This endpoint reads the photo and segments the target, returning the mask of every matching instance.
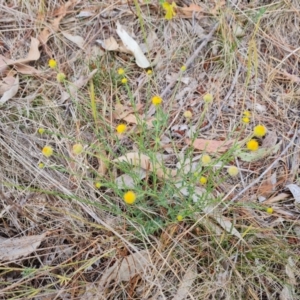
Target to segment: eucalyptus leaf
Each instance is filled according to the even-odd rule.
[[[252,152],[247,152],[243,150],[239,149],[236,151],[235,152],[235,156],[238,156],[242,161],[249,162],[253,162],[264,158],[270,155],[277,153],[280,147],[281,143],[279,143],[274,146],[275,147],[267,148],[261,148],[256,151]]]

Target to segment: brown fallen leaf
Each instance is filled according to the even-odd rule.
[[[24,65],[29,62],[38,60],[40,57],[39,45],[40,43],[38,39],[31,37],[31,42],[30,49],[26,57],[21,59],[15,60],[10,59],[0,55],[0,73],[2,73],[9,66],[15,65],[17,69],[24,70],[24,68],[28,66]]]
[[[11,88],[12,84],[13,86],[15,82],[15,78],[16,77],[12,76],[16,74],[10,74],[8,75],[0,81],[0,96],[1,96],[7,91]]]
[[[125,116],[127,117],[121,118],[128,123],[133,124],[142,124],[143,120],[143,116],[140,115],[138,120],[137,116],[133,114],[128,114],[130,115]],[[150,118],[150,119],[146,121],[147,126],[148,128],[152,128],[153,126],[153,120],[154,122],[155,118]]]
[[[60,7],[54,12],[53,16],[59,16],[52,20],[50,24],[42,30],[38,37],[39,40],[43,45],[46,44],[52,33],[57,32],[59,29],[59,25],[61,20],[69,13],[71,13],[71,9],[76,5],[77,1],[78,0],[70,0]]]
[[[134,166],[144,168],[142,169],[148,170],[155,173],[159,178],[165,178],[166,176],[170,176],[175,177],[177,174],[177,170],[167,168],[163,168],[159,163],[160,162],[154,163],[152,163],[150,158],[146,155],[136,152],[130,152],[125,155],[114,160],[112,161],[116,163],[121,162],[126,162]]]
[[[0,252],[0,261],[11,261],[28,255],[36,250],[44,239],[48,233],[44,233],[40,235],[26,236],[18,238],[12,238],[8,239],[4,238],[0,238],[1,243]]]
[[[202,12],[205,10],[203,8],[193,3],[189,5],[191,6],[183,7],[177,7],[178,15],[179,17],[192,18],[193,16],[194,15],[197,19],[203,16]]]
[[[224,152],[226,151],[234,144],[235,140],[224,141],[220,141],[201,139],[196,139],[193,145],[195,149],[200,150],[204,150],[209,153]],[[190,139],[186,139],[186,143],[189,145],[191,144],[191,140]]]

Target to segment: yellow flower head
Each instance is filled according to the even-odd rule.
[[[146,71],[148,72],[147,73],[149,76],[152,75],[153,71],[150,69]]]
[[[245,116],[242,118],[242,122],[245,124],[248,124],[250,122],[250,118]]]
[[[171,20],[175,15],[176,17],[175,7],[176,9],[176,3],[174,2],[173,1],[171,5],[169,2],[165,1],[162,5],[162,6],[166,13],[165,16],[166,21],[167,20]]]
[[[185,118],[190,119],[192,118],[192,112],[188,110],[186,110],[183,115],[184,115]]]
[[[180,223],[183,219],[183,216],[181,215],[177,215],[177,219]]]
[[[39,128],[38,131],[38,133],[42,135],[45,131],[45,129],[43,128]]]
[[[157,106],[161,104],[162,102],[162,98],[161,97],[156,95],[156,97],[155,95],[152,99],[152,104],[155,106]]]
[[[119,68],[118,71],[119,76],[120,75],[124,75],[125,73],[124,69],[123,68]]]
[[[253,132],[254,132],[254,136],[258,137],[262,137],[265,136],[266,132],[267,134],[267,130],[265,126],[263,125],[257,125],[256,127],[255,125]]]
[[[121,82],[124,84],[126,84],[128,82],[127,78],[122,78]]]
[[[40,162],[38,165],[38,168],[43,169],[45,167],[44,163]]]
[[[42,150],[42,154],[46,157],[50,157],[53,153],[53,150],[51,146],[45,146]]]
[[[251,112],[249,111],[244,111],[243,114],[244,117],[246,117],[250,118],[251,116]]]
[[[203,96],[203,100],[208,103],[213,101],[213,96],[209,93],[208,93]]]
[[[228,174],[232,177],[234,177],[238,175],[239,171],[239,169],[235,166],[230,166],[227,170]]]
[[[199,180],[199,181],[201,185],[205,185],[207,182],[207,178],[203,176],[201,176]]]
[[[187,67],[184,65],[183,65],[180,70],[183,72],[186,71]]]
[[[202,156],[201,160],[203,164],[203,165],[207,165],[211,163],[211,157],[209,155],[205,154],[203,155]]]
[[[82,153],[83,150],[83,146],[82,145],[78,143],[79,144],[74,144],[72,148],[74,154],[78,155]]]
[[[253,151],[254,151],[258,150],[259,146],[258,142],[254,139],[251,139],[251,140],[247,142],[246,146],[248,150]]]
[[[266,211],[268,214],[272,214],[274,211],[275,210],[271,207],[268,207],[266,210]]]
[[[101,183],[99,182],[95,182],[94,184],[95,188],[99,189],[101,187]]]
[[[50,59],[48,63],[49,67],[53,69],[56,68],[57,64],[56,60],[52,59]]]
[[[58,73],[57,76],[57,81],[61,83],[65,81],[66,77],[67,76],[63,73]]]
[[[125,193],[123,197],[125,203],[128,204],[133,204],[136,200],[136,195],[133,191],[129,191]]]
[[[118,134],[122,134],[126,131],[127,127],[127,125],[125,124],[119,124],[116,128],[116,130]]]

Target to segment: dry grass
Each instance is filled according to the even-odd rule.
[[[45,44],[39,46],[40,58],[24,64],[35,68],[40,73],[23,74],[17,64],[1,72],[4,79],[12,69],[19,78],[19,92],[0,108],[0,238],[15,238],[47,234],[40,245],[24,256],[0,261],[0,299],[257,299],[300,299],[299,249],[300,237],[299,207],[286,186],[291,183],[299,185],[300,139],[298,126],[300,113],[299,40],[300,6],[298,1],[226,1],[196,1],[205,10],[200,18],[183,18],[180,13],[171,21],[164,20],[164,11],[157,2],[148,5],[140,1],[99,2],[69,1],[67,5],[61,1],[15,1],[1,1],[0,55],[15,60],[26,57],[30,47],[30,37],[38,38],[56,17],[62,16],[59,25]],[[132,55],[123,52],[105,51],[95,42],[112,36],[118,39],[115,29],[118,20],[140,45],[145,43],[145,37],[156,36],[148,45],[147,57],[153,64],[153,74],[149,75],[136,65]],[[266,149],[280,143],[278,149],[250,163],[237,154],[257,124],[264,124],[268,130],[267,137],[259,140],[260,148]],[[203,167],[200,156],[204,151],[195,149],[187,144],[187,138],[223,141],[234,139],[239,142],[223,153],[210,153],[213,163]],[[116,126],[121,122],[116,113],[119,104],[139,120],[137,125],[127,121],[127,132],[121,136],[116,133]],[[163,94],[163,102],[153,115],[156,119],[155,127],[149,128],[142,122],[152,110],[151,96]],[[185,72],[179,71],[218,22],[217,30]],[[129,152],[138,152],[147,155],[150,160],[122,163],[115,160]],[[64,102],[61,95],[69,94],[75,81],[93,71],[97,70],[91,80],[85,80],[81,88]],[[124,189],[115,182],[124,173],[133,177],[134,187]],[[139,198],[133,206],[126,205],[122,198],[127,189],[133,189]],[[65,37],[62,32],[84,37],[83,50]],[[178,82],[168,91],[168,77],[174,73],[188,83]],[[54,155],[48,158],[42,156],[41,149],[48,144],[54,149]],[[236,164],[240,170],[238,177],[228,177],[227,168]],[[240,123],[244,110],[251,111],[251,122],[247,125]],[[83,144],[84,152],[76,156],[71,149],[75,143]],[[122,84],[118,68],[124,68],[128,84]],[[59,83],[56,79],[58,71],[66,74],[67,82]],[[211,104],[204,103],[203,96],[210,92],[214,99]],[[207,176],[208,182],[205,188],[199,185],[199,176]],[[57,70],[48,68],[49,58],[57,60]],[[139,173],[135,168],[143,164],[144,177],[141,181]],[[183,116],[186,109],[193,113],[190,121]],[[271,168],[263,178],[253,183],[273,163]],[[84,11],[92,12],[88,17],[77,18]],[[189,1],[176,1],[178,6],[185,6]],[[275,210],[271,215],[265,210],[271,207]],[[39,128],[46,129],[42,135],[37,132]],[[213,12],[218,2],[222,8]]]

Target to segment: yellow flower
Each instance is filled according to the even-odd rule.
[[[213,101],[213,96],[209,93],[207,93],[207,94],[203,96],[203,100],[208,103]]]
[[[95,182],[94,184],[95,188],[99,189],[101,187],[101,183],[99,182]]]
[[[156,97],[155,95],[152,99],[152,104],[155,106],[157,106],[161,104],[162,102],[162,98],[161,97],[156,95]]]
[[[123,68],[119,68],[118,71],[119,76],[120,75],[124,75],[125,73],[124,69]]]
[[[125,193],[123,197],[125,203],[128,204],[133,204],[136,200],[136,195],[133,191],[129,191]]]
[[[53,150],[51,146],[45,146],[42,150],[42,154],[46,157],[50,157],[53,153]]]
[[[250,118],[251,116],[251,112],[249,111],[244,111],[243,113],[244,117],[246,117]]]
[[[38,133],[42,135],[45,131],[45,129],[43,128],[39,128],[38,131]]]
[[[116,129],[118,133],[118,134],[122,134],[126,131],[127,127],[126,124],[119,124],[116,128]]]
[[[254,136],[258,137],[262,137],[265,136],[265,135],[267,131],[266,127],[263,125],[257,125],[256,127],[255,125],[253,132],[254,132]]]
[[[166,13],[165,15],[165,19],[167,20],[171,20],[176,14],[175,10],[174,10],[176,7],[176,3],[174,2],[173,1],[171,5],[169,2],[165,1],[162,5],[162,6]]]
[[[207,178],[203,176],[201,176],[199,180],[200,184],[205,185],[207,182]]]
[[[183,219],[183,216],[181,215],[177,215],[177,219],[180,223]]]
[[[127,78],[122,78],[121,82],[124,84],[126,84],[128,82]]]
[[[43,165],[45,164],[41,162],[38,164],[38,168],[43,169],[45,165]]]
[[[242,119],[242,121],[244,124],[248,124],[250,121],[249,117],[244,116]]]
[[[246,146],[248,150],[252,151],[256,151],[259,147],[259,146],[258,142],[254,139],[251,139],[251,140],[247,142]]]
[[[79,155],[81,152],[82,154],[83,149],[83,146],[82,145],[78,143],[79,144],[74,144],[72,148],[74,154]]]
[[[183,72],[186,71],[187,67],[184,65],[183,65],[180,70]]]
[[[239,169],[235,166],[230,166],[227,170],[228,174],[232,177],[234,177],[238,175],[239,171]]]
[[[61,83],[65,81],[66,77],[67,76],[63,73],[58,73],[57,76],[57,81]]]
[[[53,69],[56,68],[57,64],[56,60],[52,59],[50,59],[48,63],[49,67]]]
[[[184,117],[188,119],[191,119],[192,117],[192,112],[188,110],[184,112]]]
[[[149,76],[152,75],[153,71],[150,69],[146,71],[148,72],[147,73]]]
[[[203,164],[203,165],[207,165],[211,163],[211,157],[209,155],[205,154],[203,155],[202,156],[201,160]]]
[[[274,211],[275,210],[271,207],[268,207],[266,210],[266,211],[268,214],[272,214]]]

